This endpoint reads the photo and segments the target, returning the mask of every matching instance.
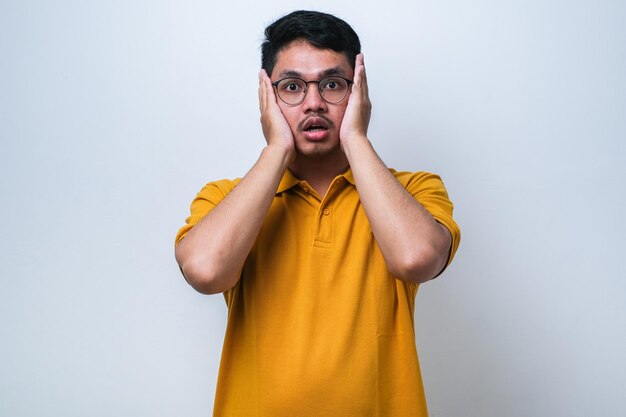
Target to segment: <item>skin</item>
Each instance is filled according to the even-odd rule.
[[[259,103],[261,124],[267,145],[254,165],[242,180],[224,200],[197,224],[176,247],[176,258],[187,281],[199,292],[210,294],[226,291],[236,285],[245,260],[250,251],[267,213],[279,183],[287,168],[299,178],[305,180],[323,197],[334,177],[351,168],[362,204],[389,271],[399,279],[414,283],[422,283],[436,276],[445,267],[451,243],[449,231],[435,220],[398,182],[375,152],[367,136],[371,110],[363,54],[358,54],[353,70],[344,53],[315,48],[304,40],[295,40],[278,53],[276,65],[270,75],[261,70],[259,77]],[[317,80],[332,71],[354,81],[349,96],[340,103],[330,104],[323,101],[314,85],[310,84],[304,102],[291,107],[277,98],[272,83],[288,73],[296,73],[306,81]],[[313,118],[329,128],[323,132],[307,133],[303,127]]]
[[[260,74],[259,96],[261,105],[261,122],[264,127],[265,138],[270,146],[276,143],[284,144],[295,152],[294,159],[289,168],[297,177],[305,179],[320,195],[324,195],[332,179],[346,170],[349,164],[340,146],[340,128],[349,103],[349,97],[338,103],[332,104],[325,102],[314,84],[310,84],[303,102],[295,106],[288,105],[276,97],[272,82],[291,75],[296,75],[306,80],[318,80],[326,75],[339,75],[349,79],[353,78],[354,72],[345,55],[331,50],[317,49],[304,40],[296,40],[280,51],[270,79],[263,69]],[[318,118],[330,126],[327,131],[313,134],[306,133],[303,129],[305,122]],[[265,126],[269,126],[273,128],[266,131]]]

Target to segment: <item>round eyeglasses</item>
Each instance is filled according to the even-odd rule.
[[[348,95],[349,87],[354,81],[338,76],[328,76],[316,81],[306,81],[300,78],[294,77],[283,78],[271,84],[275,87],[280,99],[288,105],[297,105],[303,102],[307,92],[309,83],[316,83],[321,97],[325,101],[329,103],[334,104],[341,102]]]

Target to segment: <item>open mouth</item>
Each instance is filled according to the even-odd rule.
[[[324,131],[328,130],[328,128],[324,126],[320,125],[313,125],[304,129],[304,131],[309,132],[315,132]]]
[[[308,118],[302,123],[301,130],[307,132],[319,132],[329,130],[333,123],[323,117],[317,116],[313,116]]]

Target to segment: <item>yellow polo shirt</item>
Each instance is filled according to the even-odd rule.
[[[224,294],[229,311],[213,415],[233,417],[428,416],[416,350],[413,317],[417,286],[396,279],[387,271],[383,257],[374,239],[349,169],[345,174],[336,177],[326,195],[321,197],[304,181],[299,180],[288,171],[284,175],[256,241],[246,261],[238,284]],[[429,173],[411,173],[391,171],[398,180],[452,234],[452,247],[448,263],[452,260],[460,239],[459,229],[452,217],[453,206],[439,177]],[[239,179],[208,183],[192,202],[190,215],[176,237],[176,243],[235,187]]]

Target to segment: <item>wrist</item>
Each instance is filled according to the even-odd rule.
[[[341,145],[344,152],[349,159],[351,154],[355,149],[365,146],[371,147],[371,143],[365,134],[354,134],[352,135],[348,135],[341,138]]]
[[[288,146],[280,144],[269,144],[262,150],[262,157],[266,157],[279,163],[282,169],[286,170],[288,166],[292,163],[295,158],[295,150],[292,146]]]

